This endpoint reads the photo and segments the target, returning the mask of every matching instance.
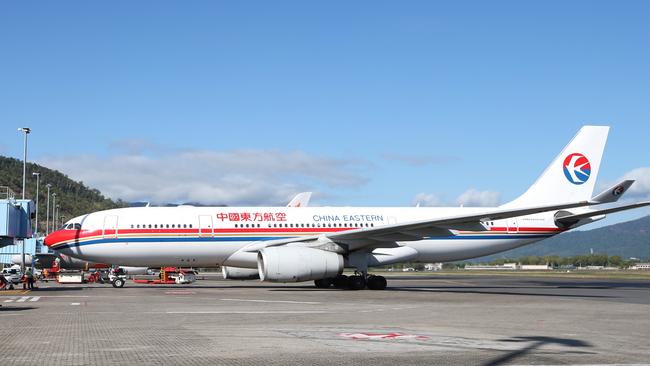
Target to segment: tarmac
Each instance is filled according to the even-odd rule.
[[[63,364],[68,365],[165,364],[202,365],[474,365],[529,364],[542,365],[587,364],[647,364],[650,360],[650,281],[590,280],[512,276],[432,276],[390,277],[387,290],[379,291],[320,290],[308,283],[292,284],[268,284],[255,281],[227,281],[215,276],[189,285],[137,285],[130,282],[121,290],[105,285],[66,285],[38,283],[39,289],[32,291],[0,291],[0,323],[4,332],[0,345],[0,359],[3,365]]]

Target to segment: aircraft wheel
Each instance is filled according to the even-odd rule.
[[[348,288],[349,283],[349,279],[348,276],[344,275],[338,275],[338,276],[334,278],[333,282],[334,286],[335,287],[339,289],[344,289]]]
[[[116,278],[112,283],[113,287],[116,288],[122,288],[124,286],[125,282],[125,280],[120,278]]]
[[[384,290],[387,286],[387,282],[385,278],[386,277],[373,275],[368,278],[367,285],[369,289],[374,290]]]
[[[366,286],[366,282],[364,276],[360,276],[356,275],[354,276],[350,276],[349,279],[349,289],[354,290],[361,290],[365,288]]]
[[[333,279],[331,278],[325,278],[323,279],[319,279],[314,281],[316,287],[319,288],[330,288],[333,283]]]

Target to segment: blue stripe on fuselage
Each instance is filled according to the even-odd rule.
[[[263,236],[255,237],[218,237],[184,237],[162,238],[153,237],[149,238],[105,238],[76,243],[71,243],[51,248],[57,250],[90,245],[101,244],[124,243],[145,243],[162,242],[166,243],[193,242],[225,242],[248,241],[262,241],[288,239],[292,236],[282,237],[267,237]],[[477,240],[496,239],[500,240],[507,239],[540,239],[552,236],[554,234],[512,234],[508,235],[454,235],[442,237],[427,237],[422,240]]]

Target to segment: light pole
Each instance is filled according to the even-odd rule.
[[[54,222],[55,228],[58,228],[59,226],[58,220],[59,218],[59,211],[60,205],[56,205],[55,210],[55,218]]]
[[[18,131],[20,131],[24,133],[24,149],[23,170],[22,191],[22,198],[24,201],[25,197],[26,173],[27,148],[27,136],[31,131],[31,129],[27,127],[23,127],[18,129]]]
[[[49,212],[50,193],[50,189],[52,185],[48,183],[47,185],[46,183],[47,191],[47,196],[46,215],[46,235],[49,235],[49,218],[50,210]]]
[[[36,181],[37,179],[36,186],[37,184],[36,195],[36,212],[35,229],[36,227],[35,233],[37,234],[39,230],[38,222],[39,216],[39,197],[40,177],[41,172],[32,172],[33,176],[36,176]]]
[[[52,231],[55,231],[56,229],[56,215],[55,217],[56,211],[56,198],[57,194],[53,192],[52,196],[53,196],[52,215],[52,219],[53,223],[52,227]]]

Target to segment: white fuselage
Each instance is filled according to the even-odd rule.
[[[72,219],[67,224],[70,228],[57,231],[47,238],[46,244],[65,254],[91,261],[132,266],[155,267],[161,266],[212,267],[219,265],[256,268],[256,254],[245,249],[265,241],[343,231],[490,211],[490,208],[442,208],[322,207],[203,207],[181,206],[177,207],[149,207],[116,209],[97,212]],[[554,224],[554,212],[500,220],[482,222],[479,230],[473,227],[470,231],[452,230],[451,235],[397,243],[401,247],[408,247],[416,250],[407,260],[423,262],[444,262],[478,257],[507,250],[541,240],[563,231]],[[379,249],[369,247],[368,252]]]

